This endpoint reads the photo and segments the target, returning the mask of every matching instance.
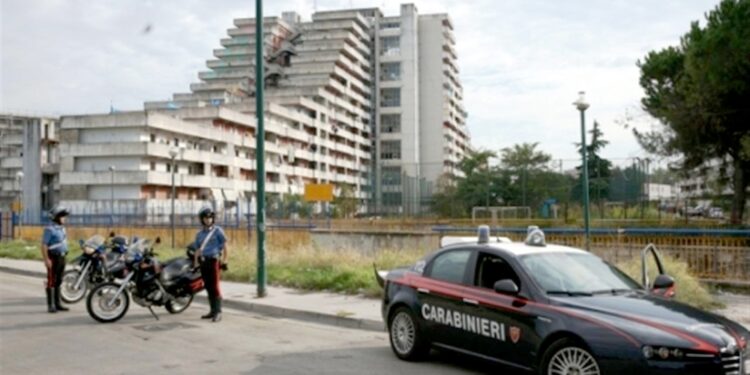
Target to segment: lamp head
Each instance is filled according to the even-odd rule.
[[[579,98],[572,104],[575,105],[577,109],[581,111],[585,111],[590,106],[585,100],[585,91],[580,91],[579,94]]]

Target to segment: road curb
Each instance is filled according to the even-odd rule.
[[[309,311],[293,309],[276,306],[254,302],[248,302],[231,299],[224,299],[222,302],[224,307],[257,314],[279,318],[283,318],[339,327],[364,330],[378,332],[383,332],[385,328],[383,323],[379,321],[368,319],[361,319]],[[0,272],[3,272],[25,276],[40,277],[47,276],[44,272],[22,269],[0,265]],[[203,304],[208,304],[207,296],[200,294],[195,297],[195,300]]]

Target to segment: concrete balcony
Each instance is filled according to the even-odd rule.
[[[60,173],[60,164],[58,163],[50,163],[42,165],[41,169],[42,173],[47,174],[56,174]]]
[[[2,138],[0,138],[0,145],[17,146],[22,146],[23,144],[23,138],[22,134],[4,134]]]
[[[208,81],[212,80],[221,79],[239,79],[244,78],[253,77],[254,73],[254,68],[252,72],[250,69],[236,69],[238,70],[224,71],[203,71],[198,73],[199,79]]]
[[[231,59],[207,60],[206,65],[207,67],[212,69],[215,68],[238,67],[244,67],[249,68],[255,65],[254,60],[249,57],[245,58],[236,59],[238,58]]]
[[[23,159],[20,157],[5,157],[5,156],[0,159],[0,168],[22,168],[23,164]]]

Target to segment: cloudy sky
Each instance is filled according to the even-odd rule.
[[[598,120],[610,144],[603,155],[618,161],[642,154],[630,131],[617,122],[627,116],[643,129],[652,123],[639,109],[640,90],[636,62],[650,50],[676,44],[692,20],[700,20],[719,0],[577,0],[567,1],[545,0],[414,0],[420,13],[449,12],[454,22],[470,132],[475,146],[495,150],[521,142],[540,142],[540,148],[557,158],[575,160],[577,156],[573,143],[580,141],[579,116],[572,104],[579,90],[585,90],[591,107],[587,112],[587,121]],[[56,114],[100,113],[109,111],[110,103],[117,109],[142,109],[142,101],[168,99],[173,92],[186,92],[201,70],[235,18],[254,16],[254,1],[219,0],[0,0],[0,110]],[[398,13],[400,1],[390,0],[266,0],[265,15],[280,15],[283,10],[296,10],[308,20],[315,7],[319,10],[380,6],[389,15]]]

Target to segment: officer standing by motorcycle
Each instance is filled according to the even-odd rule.
[[[209,298],[210,308],[210,312],[200,318],[205,319],[212,319],[213,323],[221,321],[221,302],[222,298],[220,290],[220,272],[227,269],[226,264],[228,252],[226,248],[226,238],[223,230],[217,225],[215,225],[215,213],[212,208],[207,207],[199,210],[199,219],[203,228],[197,233],[195,241],[194,247],[198,249],[195,254],[196,260],[200,261],[201,272]]]
[[[48,214],[53,223],[44,228],[41,250],[42,255],[47,272],[46,293],[48,309],[48,313],[54,313],[58,311],[66,311],[70,310],[62,305],[61,300],[60,288],[65,267],[65,257],[68,251],[67,244],[67,238],[64,224],[69,212],[66,208],[59,206],[52,209]]]

